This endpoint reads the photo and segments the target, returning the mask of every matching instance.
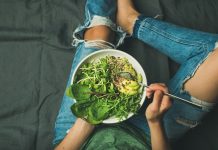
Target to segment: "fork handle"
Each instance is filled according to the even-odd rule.
[[[164,95],[166,95],[177,100],[180,100],[181,101],[192,105],[198,107],[202,109],[202,106],[199,104],[197,104],[188,100],[182,98],[169,93],[164,92]],[[146,85],[142,85],[145,86],[143,87],[150,88],[150,87]]]

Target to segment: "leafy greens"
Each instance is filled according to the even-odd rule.
[[[136,113],[140,106],[141,95],[142,93],[142,89],[139,83],[142,79],[140,73],[139,75],[125,57],[123,58],[111,56],[106,56],[95,63],[93,62],[82,65],[77,73],[73,83],[67,90],[67,95],[75,99],[77,101],[70,107],[75,116],[80,117],[86,119],[89,123],[93,124],[97,124],[101,123],[106,119],[112,116],[114,116],[120,120],[120,121],[126,118],[130,112]],[[131,73],[131,79],[118,75],[123,72]]]

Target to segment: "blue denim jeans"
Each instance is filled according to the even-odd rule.
[[[202,109],[180,102],[175,100],[171,109],[167,113],[164,118],[164,123],[167,135],[170,139],[174,139],[178,138],[191,128],[199,124],[202,117],[212,108],[214,104],[204,102],[193,97],[183,89],[184,82],[188,80],[195,72],[201,63],[206,59],[210,52],[215,48],[215,44],[218,39],[218,35],[200,32],[180,27],[167,23],[151,18],[147,18],[141,15],[135,23],[133,34],[132,36],[154,47],[175,61],[182,65],[176,75],[172,78],[168,84],[171,93],[194,102],[201,105]],[[71,71],[67,85],[68,86],[70,85],[72,74],[76,66],[81,60],[83,58],[89,54],[97,50],[112,47],[113,44],[101,41],[96,41],[86,42],[82,37],[85,28],[89,28],[94,17],[89,17],[89,18],[84,25],[77,28],[74,34],[74,44],[77,48],[72,65]],[[64,94],[61,106],[55,124],[55,137],[52,143],[56,144],[66,136],[67,132],[73,125],[76,119],[76,118],[71,112],[70,107],[75,101]],[[143,130],[149,136],[149,129],[143,112],[130,118],[128,122]],[[116,37],[117,39],[114,47],[118,46],[123,40],[124,34],[119,30],[115,30],[118,34]],[[101,17],[97,17],[97,20],[101,22]],[[106,23],[108,26],[113,27]]]
[[[212,51],[216,48],[218,39],[218,34],[211,34],[180,27],[158,20],[152,18],[148,18],[144,16],[139,16],[135,23],[134,28],[133,34],[132,36],[142,41],[155,48],[169,57],[173,60],[181,65],[178,71],[174,77],[169,81],[168,86],[171,93],[183,98],[191,101],[202,106],[201,108],[196,107],[176,100],[174,102],[171,109],[168,111],[164,117],[164,124],[168,138],[172,139],[176,139],[182,136],[185,132],[199,124],[202,118],[214,105],[214,103],[208,103],[191,96],[188,92],[184,90],[184,83],[193,76],[198,68],[204,61]],[[143,129],[147,131],[147,126]],[[140,126],[136,124],[139,128]]]
[[[61,105],[55,124],[55,137],[53,141],[53,144],[56,144],[60,142],[66,135],[69,129],[72,127],[76,120],[76,118],[72,113],[70,108],[74,103],[75,102],[73,98],[67,96],[65,91],[62,101]],[[84,57],[85,57],[93,52],[94,52],[103,48],[103,49],[112,48],[106,44],[102,43],[102,41],[93,41],[95,42],[94,44],[91,42],[83,42],[78,44],[72,65],[71,70],[67,84],[66,88],[67,86],[68,88],[71,84],[71,81],[73,73],[76,67]]]
[[[74,39],[72,45],[77,47],[73,62],[72,64],[71,71],[67,84],[67,87],[69,87],[71,83],[71,81],[72,75],[75,69],[78,64],[84,57],[93,52],[102,49],[115,48],[120,45],[123,41],[125,37],[126,33],[121,30],[114,22],[116,21],[116,8],[117,1],[115,0],[88,0],[86,1],[85,12],[85,19],[84,24],[78,27],[73,34]],[[70,109],[71,106],[75,101],[64,93],[62,100],[61,106],[56,119],[55,126],[55,136],[53,142],[55,145],[61,141],[66,135],[68,131],[76,121],[76,118],[72,113]],[[86,41],[83,36],[84,36],[85,30],[92,27],[98,26],[100,25],[104,25],[110,28],[111,30],[115,32],[115,36],[114,43],[110,43],[105,41],[99,40]]]

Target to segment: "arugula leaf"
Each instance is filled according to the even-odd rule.
[[[71,106],[71,110],[74,115],[85,119],[92,124],[97,124],[102,123],[102,121],[112,116],[119,118],[120,121],[126,118],[130,112],[136,113],[139,108],[139,104],[141,97],[140,91],[135,91],[138,92],[134,95],[130,95],[120,92],[117,86],[114,81],[116,81],[116,76],[118,75],[130,78],[136,82],[142,81],[142,77],[137,73],[127,59],[119,57],[109,56],[104,57],[106,58],[102,58],[97,62],[92,62],[85,64],[80,67],[75,79],[75,84],[72,85],[67,89],[66,94],[71,97],[75,98],[77,102]],[[131,71],[131,76],[128,75]]]
[[[85,85],[75,84],[74,83],[71,87],[71,89],[73,97],[74,98],[78,101],[85,100],[89,99],[91,95],[91,91],[89,87]]]

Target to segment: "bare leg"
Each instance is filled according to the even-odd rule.
[[[186,91],[187,91],[193,96],[199,99],[204,100],[208,102],[217,102],[218,100],[218,59],[218,48],[212,52],[204,62],[198,69],[193,77],[185,83],[184,87]]]
[[[89,40],[87,41],[92,40],[103,40],[108,42],[113,43],[114,39],[114,33],[109,27],[102,25],[94,27],[93,27],[89,29],[88,28],[84,35],[84,39]]]
[[[217,78],[218,72],[218,50],[215,50],[215,51],[211,53],[207,59],[202,63],[195,73],[193,77],[186,81],[184,85],[184,90],[190,93],[192,96],[204,101],[211,102],[217,102],[218,100],[218,91],[217,93],[218,87],[218,76]],[[140,13],[136,11],[133,5],[132,0],[118,0],[118,7],[117,22],[127,33],[132,34],[133,32],[134,24],[137,18],[140,14]]]
[[[140,13],[135,10],[132,0],[117,0],[118,2],[117,19],[117,24],[122,27],[124,31],[125,31],[129,34],[131,35],[133,31],[134,24],[137,18],[140,14]]]
[[[80,119],[77,119],[77,120],[69,132],[56,148],[55,148],[56,150],[61,149],[79,149],[81,146],[85,141],[89,135],[90,135],[94,128],[95,127],[85,122]],[[88,41],[94,40],[98,40],[109,42],[112,40],[113,40],[113,36],[114,32],[110,31],[112,30],[106,26],[100,25],[102,26],[96,26],[86,30],[84,34],[84,38]],[[70,116],[66,115],[68,114],[66,113],[64,114],[65,118]],[[65,124],[69,124],[69,121],[65,122],[63,123]],[[86,51],[87,49],[83,48],[82,51]],[[69,107],[68,103],[65,103],[65,107],[66,105]],[[72,142],[72,141],[76,141],[77,142]],[[64,132],[64,131],[65,130],[61,131]],[[60,121],[61,122],[64,120]],[[101,41],[97,41],[99,42]],[[80,48],[79,50],[81,50]],[[70,101],[72,101],[71,99]]]

